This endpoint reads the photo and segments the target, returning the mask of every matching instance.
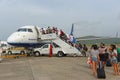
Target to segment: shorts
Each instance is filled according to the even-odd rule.
[[[118,64],[116,63],[118,63],[117,59],[112,59],[112,63]]]
[[[98,62],[97,61],[99,60],[95,57],[92,57],[92,61]]]

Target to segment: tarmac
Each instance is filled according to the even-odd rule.
[[[41,57],[22,57],[15,59],[3,59],[3,60],[0,64],[0,80],[120,80],[120,76],[117,76],[113,75],[113,68],[111,67],[105,67],[106,77],[106,79],[96,79],[98,78],[92,75],[92,71],[87,63],[87,58],[85,57],[51,57],[43,56]]]

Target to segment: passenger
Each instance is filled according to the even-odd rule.
[[[52,28],[52,33],[55,33],[55,27]]]
[[[91,53],[91,47],[89,51],[88,49],[87,56],[88,54],[88,59],[87,64],[89,64],[89,65],[92,70],[92,64]]]
[[[120,61],[120,48],[118,47],[117,46],[117,51],[118,55],[117,53],[117,59],[119,63]]]
[[[120,66],[120,48],[118,46],[117,48],[117,54],[118,66]],[[120,69],[119,70],[120,72]]]
[[[60,31],[60,38],[63,40],[65,40],[66,36],[67,37],[65,33],[61,30]]]
[[[85,43],[83,46],[83,51],[82,51],[84,56],[86,57],[86,52],[87,54],[88,49]]]
[[[78,45],[77,43],[75,47],[80,51],[79,43]]]
[[[45,31],[42,27],[41,30],[42,34],[45,34]]]
[[[52,33],[52,29],[48,26],[47,30],[46,31],[47,34]]]
[[[48,29],[49,33],[52,33],[52,30],[49,26]]]
[[[107,50],[107,49],[104,43],[101,43],[99,49],[99,54],[100,60],[104,65],[106,61],[106,59],[105,54]]]
[[[50,33],[49,32],[47,28],[46,30],[46,34]]]
[[[96,75],[97,71],[96,72],[97,68],[97,64],[99,60],[99,53],[98,46],[96,45],[92,45],[91,49],[90,56],[92,60],[92,65],[93,75]]]
[[[114,75],[119,75],[119,71],[117,58],[117,54],[116,45],[112,44],[111,44],[109,49],[110,51],[110,55],[112,63],[114,70]]]
[[[74,45],[70,40],[69,43],[71,46],[75,46]]]
[[[55,29],[55,33],[58,35],[58,31],[57,26]]]
[[[82,44],[79,43],[80,50],[82,50],[83,46],[82,48]]]

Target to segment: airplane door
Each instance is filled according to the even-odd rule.
[[[42,47],[41,52],[41,54],[49,54],[49,46],[50,45],[46,44]]]

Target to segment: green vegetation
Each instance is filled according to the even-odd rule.
[[[106,44],[120,44],[120,38],[113,38],[105,37],[107,38],[103,37],[105,38],[101,37],[91,36],[84,36],[86,37],[82,37],[76,38],[78,43],[85,44],[100,44],[102,42]]]

